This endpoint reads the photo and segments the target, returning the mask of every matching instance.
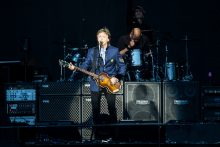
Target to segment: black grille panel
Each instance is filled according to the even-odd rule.
[[[39,121],[72,121],[76,123],[80,123],[81,122],[80,119],[81,114],[80,111],[80,96],[55,96],[49,95],[47,96],[40,96],[39,109]]]
[[[81,83],[79,81],[75,81],[73,82],[53,82],[43,83],[40,88],[39,93],[40,91],[40,95],[80,95],[81,93]]]

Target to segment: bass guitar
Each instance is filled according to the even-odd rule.
[[[93,80],[94,78],[98,86],[103,87],[101,88],[106,88],[108,92],[115,94],[115,93],[119,92],[119,91],[121,88],[121,83],[119,81],[114,84],[112,84],[110,80],[112,78],[106,73],[101,73],[98,75],[94,73],[88,71],[84,69],[80,68],[76,66],[74,66],[76,70],[77,70],[86,74],[93,77]],[[59,64],[64,67],[69,67],[70,65],[71,64],[63,60],[59,60]]]

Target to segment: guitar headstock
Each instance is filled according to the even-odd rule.
[[[69,65],[69,63],[63,60],[59,59],[59,65],[64,67],[68,67]]]

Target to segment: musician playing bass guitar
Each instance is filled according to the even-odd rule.
[[[100,122],[100,117],[101,97],[103,92],[107,101],[109,115],[111,119],[111,123],[116,123],[117,121],[117,112],[115,104],[116,98],[115,92],[116,94],[120,89],[119,82],[123,77],[125,74],[126,70],[126,66],[122,57],[119,52],[119,49],[115,47],[110,44],[111,36],[110,32],[108,28],[104,27],[97,31],[96,38],[97,36],[97,46],[92,48],[89,48],[87,54],[85,61],[80,65],[80,69],[87,70],[94,73],[95,74],[90,74],[90,82],[91,98],[93,117],[93,123],[96,124]],[[69,67],[70,70],[75,70],[79,69],[79,68],[70,63],[68,67]]]

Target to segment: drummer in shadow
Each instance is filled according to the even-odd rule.
[[[124,56],[123,57],[125,61],[126,64],[127,62],[127,74],[125,78],[125,81],[142,81],[146,78],[144,77],[143,76],[145,71],[143,71],[143,69],[146,70],[148,67],[147,59],[149,56],[149,46],[150,42],[148,37],[146,35],[142,34],[142,32],[139,26],[135,24],[134,24],[131,29],[129,33],[120,37],[118,41],[118,47],[120,51],[120,54]]]

